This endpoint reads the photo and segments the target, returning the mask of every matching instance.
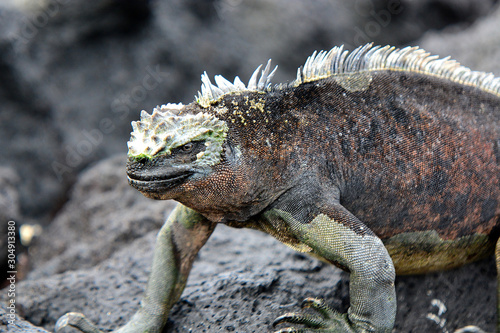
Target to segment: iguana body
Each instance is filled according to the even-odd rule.
[[[269,63],[257,82],[258,68],[246,87],[238,78],[232,83],[216,76],[217,86],[211,84],[206,74],[202,76],[202,91],[195,102],[188,105],[169,104],[156,109],[152,115],[143,112],[140,121],[133,124],[127,169],[130,184],[147,196],[156,199],[174,199],[181,203],[160,233],[152,275],[141,310],[121,332],[160,332],[173,303],[180,297],[194,257],[218,223],[263,230],[295,249],[311,254],[351,272],[350,307],[346,315],[335,313],[318,300],[310,298],[304,305],[318,309],[323,318],[317,320],[291,313],[281,317],[275,323],[304,324],[312,332],[391,332],[396,311],[394,284],[395,274],[414,274],[455,267],[492,254],[499,236],[500,212],[500,80],[484,73],[472,72],[450,60],[438,60],[418,48],[397,49],[367,45],[348,54],[339,48],[311,56],[291,84],[270,87]],[[81,315],[68,314],[58,326],[73,325],[87,332],[96,332]]]

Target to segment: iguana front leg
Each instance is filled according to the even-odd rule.
[[[215,224],[210,222],[200,214],[178,203],[159,232],[155,247],[152,268],[145,295],[137,312],[126,325],[115,331],[122,333],[152,333],[161,332],[166,322],[171,308],[179,298],[184,288],[195,257],[215,228]],[[86,333],[103,333],[99,329],[87,320],[84,315],[77,313],[68,313],[59,319],[56,325],[56,332],[67,326],[72,326]]]
[[[308,215],[301,213],[298,207],[286,211],[276,207],[266,212],[264,216],[275,229],[289,234],[289,240],[293,237],[304,246],[310,247],[308,251],[312,254],[344,268],[350,272],[350,307],[347,314],[341,314],[330,309],[319,300],[315,299],[306,300],[305,305],[319,312],[320,316],[312,316],[293,313],[282,316],[276,320],[275,324],[288,323],[305,325],[305,329],[287,328],[278,332],[391,332],[394,324],[396,309],[396,302],[394,282],[395,278],[395,270],[391,259],[381,240],[354,216],[339,204],[333,204],[328,207],[319,207],[315,213],[310,207]],[[294,205],[284,205],[286,210]],[[304,219],[309,216],[309,221]]]

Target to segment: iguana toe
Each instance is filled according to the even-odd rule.
[[[276,333],[297,333],[330,332],[354,332],[350,323],[347,317],[347,315],[339,313],[328,306],[322,299],[316,298],[306,298],[301,305],[302,309],[311,308],[319,314],[312,315],[296,313],[287,313],[277,318],[273,323],[273,328],[280,324],[297,324],[304,325],[304,328],[288,327],[275,332]]]
[[[465,327],[464,327],[455,331],[454,333],[486,333],[485,331],[476,326],[467,326]]]
[[[315,310],[321,314],[325,319],[329,319],[335,317],[339,313],[329,307],[324,301],[323,299],[317,298],[308,297],[302,302],[301,306],[303,309],[307,308],[311,308]]]
[[[83,314],[74,312],[70,312],[62,316],[56,323],[55,328],[55,332],[61,332],[62,329],[66,327],[73,327],[85,333],[104,333],[100,330],[86,318]]]
[[[273,332],[276,333],[314,333],[318,331],[314,329],[302,328],[296,328],[290,327],[288,328],[281,329],[278,331]]]
[[[303,315],[296,313],[286,313],[276,319],[273,323],[273,328],[280,324],[284,323],[297,324],[302,324],[312,328],[322,328],[327,326],[326,322],[322,319],[316,316],[307,315]],[[287,332],[289,331],[284,331]]]

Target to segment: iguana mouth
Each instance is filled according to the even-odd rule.
[[[181,173],[174,174],[150,175],[139,175],[131,172],[127,174],[128,180],[130,185],[142,192],[157,192],[167,190],[175,187],[181,184],[189,177],[194,173],[192,172],[184,171]]]

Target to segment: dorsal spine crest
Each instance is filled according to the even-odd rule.
[[[311,82],[335,76],[386,70],[399,71],[405,71],[423,74],[450,80],[457,83],[475,87],[500,97],[500,78],[495,77],[492,73],[473,71],[448,57],[440,59],[437,55],[432,55],[428,52],[418,47],[406,47],[401,49],[390,46],[375,46],[371,43],[359,47],[351,52],[344,50],[343,46],[335,47],[328,51],[315,52],[308,58],[303,66],[298,68],[296,79],[289,84],[278,84],[273,89],[280,89],[290,86],[295,87],[307,82]],[[212,84],[206,72],[201,77],[202,83],[201,90],[196,97],[196,102],[206,108],[228,94],[252,91],[261,92],[268,92],[271,88],[271,80],[277,70],[277,66],[270,72],[271,61],[270,59],[258,78],[262,65],[255,70],[246,86],[237,76],[232,83],[218,74],[214,78],[216,84]]]
[[[233,83],[232,83],[220,75],[216,75],[214,78],[216,85],[212,84],[208,75],[205,71],[201,77],[202,85],[201,90],[195,98],[197,103],[206,108],[212,103],[217,101],[224,96],[228,94],[246,91],[251,91],[264,92],[270,89],[271,84],[271,80],[277,69],[278,65],[271,71],[271,59],[269,59],[266,66],[259,76],[259,72],[262,66],[261,64],[252,74],[247,86],[236,76]]]

